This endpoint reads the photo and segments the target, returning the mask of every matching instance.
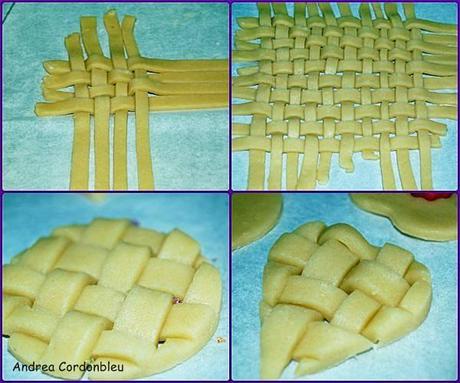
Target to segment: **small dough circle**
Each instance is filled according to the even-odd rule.
[[[278,193],[234,193],[232,196],[232,250],[235,250],[251,243],[262,237],[273,228],[279,219],[282,209],[282,196]]]
[[[409,193],[395,193],[383,194],[357,193],[355,194],[350,194],[352,200],[359,208],[372,213],[387,217],[391,220],[394,226],[402,232],[413,237],[434,241],[448,241],[457,239],[457,200],[455,192],[448,198],[441,198],[433,201],[429,201],[423,198],[413,196]]]

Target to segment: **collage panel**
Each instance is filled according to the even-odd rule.
[[[5,17],[3,31],[9,37],[3,41],[4,100],[3,105],[3,187],[7,190],[228,190],[229,169],[228,50],[228,19],[229,7],[227,3],[169,3],[99,2],[48,3],[15,3]],[[5,10],[12,3],[2,3]]]
[[[386,194],[344,193],[233,193],[232,201],[232,378],[236,381],[245,380],[290,379],[335,381],[438,380],[456,380],[458,368],[457,352],[458,298],[457,197],[455,193]]]
[[[232,6],[232,160],[232,190],[457,190],[458,159],[457,88],[457,4],[453,2],[376,3],[282,2],[271,3],[235,2]]]
[[[3,247],[2,251],[3,303],[3,380],[44,380],[57,379],[127,380],[142,379],[165,380],[228,380],[229,376],[228,201],[227,193],[135,194],[113,194],[109,195],[64,193],[35,194],[31,193],[8,193],[3,196]]]

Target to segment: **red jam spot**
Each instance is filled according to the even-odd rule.
[[[182,299],[181,299],[177,297],[173,296],[172,301],[173,304],[179,304],[183,302]]]
[[[443,198],[448,198],[454,193],[452,192],[416,192],[410,194],[414,197],[421,198],[423,198],[429,201],[432,201]]]

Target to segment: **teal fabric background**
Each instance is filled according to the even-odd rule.
[[[3,201],[4,212],[3,225],[3,264],[8,263],[13,256],[33,244],[39,237],[48,235],[56,226],[74,223],[87,223],[96,217],[128,218],[137,220],[141,226],[167,232],[177,227],[195,238],[201,245],[202,253],[220,270],[223,288],[221,317],[217,331],[204,348],[194,356],[183,363],[163,373],[154,375],[154,380],[226,380],[228,376],[229,331],[228,324],[228,200],[227,194],[129,194],[111,194],[104,203],[92,203],[80,194],[22,194],[5,194]],[[39,373],[11,372],[16,360],[7,350],[7,340],[2,338],[3,362],[3,380],[48,380],[53,378]],[[217,336],[225,338],[226,343],[216,343]],[[148,377],[143,380],[153,379]]]
[[[325,185],[317,185],[317,190],[382,190],[379,161],[362,160],[361,154],[354,154],[353,159],[356,169],[351,173],[346,173],[338,164],[338,156],[334,155],[332,160],[329,183]],[[441,138],[441,149],[432,149],[433,183],[436,190],[457,190],[458,132],[458,121],[442,120],[436,120],[447,124],[448,132],[446,136]],[[447,23],[457,23],[457,3],[416,3],[416,14],[418,18]],[[247,190],[248,162],[248,152],[232,152],[232,190]],[[252,16],[258,16],[257,8],[255,3],[233,3],[232,8],[232,37],[238,28],[236,21],[237,17]],[[415,178],[419,181],[419,159],[417,151],[412,151],[410,156]],[[250,116],[235,116],[232,121],[250,123]],[[350,3],[354,15],[358,16],[358,3]],[[236,67],[248,64],[232,64],[232,75],[236,76]],[[288,11],[293,15],[293,4],[288,2]],[[395,171],[397,187],[400,188],[399,179]],[[337,15],[338,11],[336,4],[331,4]],[[396,158],[393,152],[393,160],[395,170]],[[269,171],[269,161],[267,160],[266,173]],[[400,13],[403,14],[401,5],[399,4]],[[286,183],[283,179],[283,188]],[[235,99],[239,102],[243,101]]]
[[[144,56],[168,59],[195,59],[204,58],[215,59],[228,57],[228,3],[200,3],[126,3],[16,3],[7,17],[3,27],[3,93],[3,166],[4,188],[8,190],[68,190],[73,133],[73,121],[71,116],[39,118],[34,115],[34,103],[43,100],[41,93],[41,81],[45,72],[42,66],[42,61],[54,59],[68,59],[63,40],[67,35],[80,30],[79,17],[85,15],[98,16],[98,28],[102,49],[108,55],[108,38],[103,25],[102,17],[107,10],[116,9],[120,20],[126,13],[137,17],[135,33],[140,51]],[[150,137],[155,181],[157,190],[228,190],[228,109],[203,111],[150,113]],[[128,121],[128,176],[129,188],[137,191],[137,180],[135,150],[135,124],[133,114]],[[2,7],[4,16],[10,4],[4,3]],[[95,176],[91,166],[90,181]]]
[[[301,376],[301,380],[349,380],[353,381],[392,380],[457,380],[457,272],[458,268],[457,249],[457,241],[445,242],[430,242],[409,237],[396,230],[388,219],[362,211],[352,203],[347,194],[324,193],[308,194],[290,193],[284,195],[284,205],[281,219],[275,228],[262,239],[232,254],[232,377],[237,380],[259,379],[259,337],[260,325],[258,309],[262,293],[262,273],[270,249],[278,237],[283,233],[292,231],[305,222],[320,220],[329,225],[336,223],[345,223],[354,226],[373,245],[381,246],[387,242],[395,244],[412,252],[417,260],[425,264],[431,271],[433,290],[433,301],[428,317],[418,329],[396,342],[379,349],[369,351],[323,372],[308,376]],[[294,379],[295,362],[292,362],[282,375],[282,379]]]

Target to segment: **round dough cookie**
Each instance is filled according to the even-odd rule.
[[[99,218],[87,225],[74,225],[56,228],[48,237],[41,238],[29,248],[14,257],[11,263],[3,266],[3,335],[9,336],[8,350],[19,361],[28,365],[35,363],[46,367],[41,372],[57,377],[73,380],[82,378],[86,369],[90,380],[128,380],[145,377],[169,369],[191,357],[207,344],[218,324],[221,301],[221,280],[219,271],[202,257],[199,243],[177,228],[166,234],[139,227],[128,219],[107,219]],[[71,366],[87,366],[82,369]]]
[[[282,209],[282,198],[281,194],[276,193],[234,193],[232,196],[232,250],[237,249],[253,242],[262,237],[273,228],[279,219]]]
[[[387,217],[391,220],[395,227],[402,232],[411,236],[427,240],[436,241],[447,241],[457,239],[457,198],[455,193],[421,193],[395,193],[381,194],[371,193],[359,193],[351,194],[351,199],[357,206],[366,211]]]

